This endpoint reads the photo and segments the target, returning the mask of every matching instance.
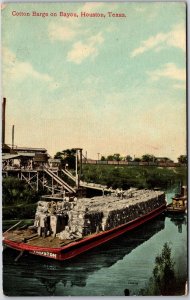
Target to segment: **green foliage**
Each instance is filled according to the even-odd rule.
[[[117,161],[121,161],[122,159],[122,158],[119,153],[115,153],[113,156],[114,160]]]
[[[101,161],[106,161],[106,157],[105,156],[101,156]]]
[[[129,155],[127,155],[125,159],[127,162],[130,162],[134,159]]]
[[[154,155],[148,154],[144,154],[146,155],[143,155],[141,160],[144,162],[155,162],[156,161],[156,157]]]
[[[132,166],[124,167],[120,166],[104,165],[83,165],[83,175],[82,179],[88,182],[92,182],[100,184],[104,184],[111,187],[116,188],[121,188],[126,189],[131,187],[144,188],[152,188],[156,187],[163,188],[168,188],[174,184],[178,184],[182,179],[183,184],[185,184],[186,172],[186,168],[174,168],[170,169],[168,168],[164,168],[140,166]]]
[[[63,158],[63,152],[59,152],[61,151],[57,152],[54,156],[55,159],[59,159],[62,160]]]
[[[106,160],[113,161],[114,159],[113,155],[108,155],[106,159]]]
[[[156,288],[160,291],[160,295],[171,295],[172,293],[173,288],[176,282],[175,275],[174,266],[174,262],[172,258],[171,257],[171,249],[167,243],[165,243],[163,247],[162,253],[156,257],[155,262],[155,266],[153,272],[153,277]]]
[[[187,164],[187,155],[180,155],[178,158],[178,162],[183,164]]]
[[[162,250],[161,254],[156,257],[155,260],[155,265],[152,274],[153,274],[148,283],[147,287],[143,290],[140,291],[140,295],[163,295],[161,296],[168,295],[175,295],[175,291],[177,286],[176,283],[176,278],[174,266],[175,264],[172,257],[171,256],[171,249],[168,244],[169,243],[165,243]]]
[[[3,178],[2,187],[2,194],[3,206],[14,205],[22,203],[28,204],[26,203],[32,203],[37,202],[39,198],[39,194],[35,191],[30,188],[25,182],[13,177],[5,177],[7,178]]]
[[[135,159],[134,157],[134,162],[140,162],[141,160],[141,158],[136,157]]]
[[[108,155],[106,159],[105,157],[105,160],[112,161],[120,161],[124,158],[122,157],[121,156],[119,153],[116,153],[112,155]]]
[[[75,155],[76,151],[73,149],[67,149],[60,152],[57,152],[54,157],[55,159],[59,159],[61,160],[61,164],[63,168],[64,168],[67,164],[69,169],[74,169],[75,167]]]
[[[37,204],[35,203],[31,203],[33,204],[23,204],[15,206],[14,205],[7,207],[3,207],[2,214],[3,212],[3,218],[4,220],[23,219],[34,218],[35,212],[36,212],[36,208]]]

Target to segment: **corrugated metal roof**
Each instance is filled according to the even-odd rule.
[[[16,154],[17,155],[13,154],[2,154],[2,160],[5,160],[17,158],[20,156]]]
[[[47,151],[47,149],[43,148],[28,147],[14,147],[14,151],[15,150],[20,152],[21,151]]]
[[[27,157],[31,158],[35,156],[35,153],[20,153],[18,154],[2,154],[2,160],[17,159],[15,158]]]
[[[32,153],[28,152],[30,153],[23,152],[19,152],[19,154],[17,155],[21,156],[30,157],[34,157],[35,155],[34,151],[33,153],[31,152]]]

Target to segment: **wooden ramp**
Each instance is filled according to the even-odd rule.
[[[50,170],[51,169],[45,168],[44,167],[44,172],[48,175],[57,183],[66,190],[71,193],[76,193],[76,190],[67,183],[61,178]]]

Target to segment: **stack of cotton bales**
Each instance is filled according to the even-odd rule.
[[[130,189],[126,191],[119,191],[110,195],[91,198],[85,198],[72,200],[66,199],[63,201],[51,202],[43,201],[39,201],[36,213],[35,223],[38,224],[40,219],[44,219],[44,215],[56,215],[61,217],[65,220],[64,216],[67,215],[68,219],[68,224],[63,225],[63,230],[60,232],[56,230],[56,233],[59,238],[64,240],[76,238],[81,238],[81,237],[102,231],[106,231],[131,221],[143,216],[158,208],[163,204],[165,204],[165,192],[149,190],[144,190]],[[56,228],[60,228],[61,225]]]
[[[113,195],[105,197],[95,197],[91,199],[80,199],[75,207],[70,211],[69,226],[72,233],[78,234],[83,236],[94,233],[111,229],[145,215],[165,203],[165,196],[163,192],[146,190],[130,190],[124,192],[123,196],[119,198]]]

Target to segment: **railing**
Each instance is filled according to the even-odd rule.
[[[110,161],[106,160],[104,161],[98,160],[94,160],[90,159],[88,160],[83,160],[83,162],[81,162],[85,165],[86,164],[103,165],[108,165],[131,166],[150,166],[167,167],[182,167],[180,166],[186,167],[187,165],[188,164],[184,164],[172,162],[138,162],[116,161]]]

